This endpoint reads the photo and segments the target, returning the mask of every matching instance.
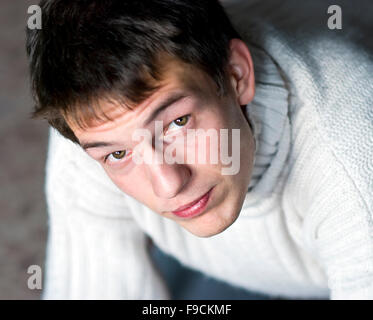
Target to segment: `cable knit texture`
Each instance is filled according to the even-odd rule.
[[[210,238],[198,238],[183,229],[173,221],[163,218],[117,189],[105,174],[102,168],[78,147],[51,129],[47,171],[46,191],[49,213],[49,234],[47,252],[45,299],[69,298],[100,299],[163,299],[168,297],[167,290],[152,266],[146,248],[146,234],[150,236],[160,248],[188,266],[236,286],[276,296],[298,298],[373,299],[373,113],[372,56],[366,48],[353,43],[354,29],[346,37],[320,31],[326,29],[326,21],[308,18],[313,14],[318,17],[320,0],[306,5],[304,18],[297,10],[298,18],[288,16],[289,6],[294,5],[295,1],[284,1],[282,7],[275,10],[261,1],[248,5],[234,3],[228,11],[247,41],[253,56],[257,88],[254,101],[245,108],[253,123],[257,145],[253,175],[240,216],[232,226],[222,233]]]

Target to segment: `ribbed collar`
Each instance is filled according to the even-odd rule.
[[[249,46],[253,61],[256,85],[256,92],[253,101],[246,106],[245,111],[253,126],[256,145],[254,168],[248,192],[245,200],[244,207],[251,205],[256,195],[262,197],[272,193],[286,161],[290,146],[290,126],[288,114],[289,104],[289,93],[279,68],[274,61],[263,49],[253,46]]]

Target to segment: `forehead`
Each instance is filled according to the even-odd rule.
[[[170,59],[162,68],[162,80],[155,84],[157,88],[151,95],[142,102],[136,105],[132,104],[128,105],[116,99],[104,98],[97,101],[93,107],[94,113],[90,117],[85,119],[87,125],[83,127],[79,126],[67,114],[66,120],[76,136],[84,132],[95,131],[107,128],[114,124],[115,119],[124,116],[129,119],[145,117],[150,105],[154,105],[159,100],[176,91],[188,94],[204,100],[213,96],[217,96],[217,88],[215,82],[204,72],[198,68],[175,59]]]

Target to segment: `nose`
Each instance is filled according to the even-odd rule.
[[[156,163],[152,164],[145,164],[148,177],[151,183],[154,192],[156,196],[166,199],[170,199],[176,196],[184,187],[188,182],[190,178],[191,174],[190,169],[186,165],[182,164],[169,164],[164,162],[159,164]]]
[[[164,158],[164,149],[158,147],[154,139],[149,139],[149,141],[145,141],[137,151],[140,156],[140,160],[144,160],[141,165],[145,173],[145,178],[150,181],[154,193],[158,198],[170,199],[179,194],[188,183],[191,177],[191,171],[187,164],[175,163],[169,163],[168,157]]]

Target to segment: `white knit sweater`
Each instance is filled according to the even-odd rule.
[[[153,268],[147,252],[146,233],[163,250],[177,258],[182,263],[216,278],[246,289],[273,295],[294,298],[373,299],[373,250],[372,195],[364,183],[367,178],[350,172],[348,165],[348,152],[359,152],[359,146],[341,153],[329,139],[331,135],[326,134],[333,125],[333,119],[325,122],[307,89],[314,90],[306,67],[297,65],[305,77],[302,88],[297,77],[295,86],[287,77],[297,72],[285,72],[275,53],[281,52],[280,61],[285,61],[284,43],[273,38],[260,43],[266,52],[250,44],[254,61],[257,86],[255,99],[246,109],[254,123],[257,146],[253,176],[240,216],[233,225],[221,234],[208,238],[199,238],[184,230],[173,221],[163,218],[120,191],[108,178],[101,167],[78,147],[52,130],[49,148],[46,190],[49,213],[49,231],[44,298],[49,299],[153,299],[167,298],[168,294],[160,278]],[[355,157],[356,165],[373,181],[372,160],[362,157]],[[344,129],[339,127],[333,131],[336,137]],[[369,139],[373,142],[373,132],[365,132]],[[359,117],[361,126],[365,130],[364,117]],[[326,97],[325,103],[335,100]],[[369,151],[372,156],[372,143]],[[372,113],[365,116],[373,118]]]

